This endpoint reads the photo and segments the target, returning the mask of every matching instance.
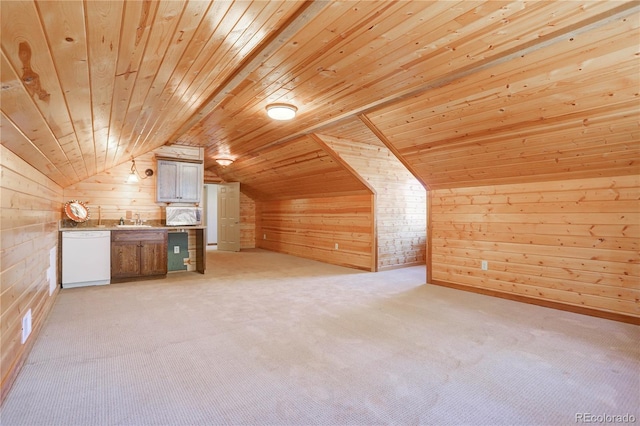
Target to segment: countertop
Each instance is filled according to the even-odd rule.
[[[137,227],[133,226],[123,227],[117,227],[117,221],[111,220],[101,226],[97,225],[97,221],[89,221],[82,223],[78,223],[62,220],[59,224],[59,231],[109,231],[116,230],[120,231],[127,230],[144,230],[165,229],[171,231],[186,231],[192,229],[206,229],[206,226],[201,225],[179,226],[167,226],[166,224],[149,222],[145,224],[151,226],[141,226]]]

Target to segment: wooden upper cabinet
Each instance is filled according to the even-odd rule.
[[[199,203],[201,200],[201,195],[204,182],[203,179],[203,167],[202,163],[185,162],[159,159],[157,165],[157,202],[162,202]]]

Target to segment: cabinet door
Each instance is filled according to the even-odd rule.
[[[174,202],[179,201],[179,167],[180,163],[172,161],[158,160],[157,165],[157,202]]]
[[[140,249],[138,241],[121,241],[119,242],[113,242],[111,252],[111,278],[117,278],[132,277],[139,276],[141,271],[140,266]]]
[[[202,187],[203,189],[202,165],[193,163],[181,163],[179,171],[179,197],[181,202],[200,202]]]
[[[176,202],[195,203],[200,202],[203,185],[203,165],[200,163],[191,163],[167,160],[158,160],[157,166],[158,170],[157,185],[157,196],[156,198],[158,202]]]
[[[111,238],[112,245],[111,254],[111,279],[138,279],[149,276],[167,275],[167,241],[168,233],[166,229],[149,230],[111,231]]]
[[[140,273],[142,276],[161,275],[166,275],[168,267],[167,249],[167,245],[166,241],[161,242],[155,241],[142,241],[140,249]]]

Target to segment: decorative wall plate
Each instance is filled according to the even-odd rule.
[[[74,221],[79,223],[87,221],[90,217],[90,213],[88,207],[83,202],[76,200],[72,200],[65,203],[64,207],[64,211],[68,218]]]

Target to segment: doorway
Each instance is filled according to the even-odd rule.
[[[207,246],[217,246],[218,242],[218,184],[204,184],[205,202],[205,225],[207,228]]]
[[[240,186],[239,182],[229,182],[218,184],[204,184],[203,206],[204,224],[207,228],[207,247],[211,249],[230,251],[239,251],[241,246],[240,239]]]

